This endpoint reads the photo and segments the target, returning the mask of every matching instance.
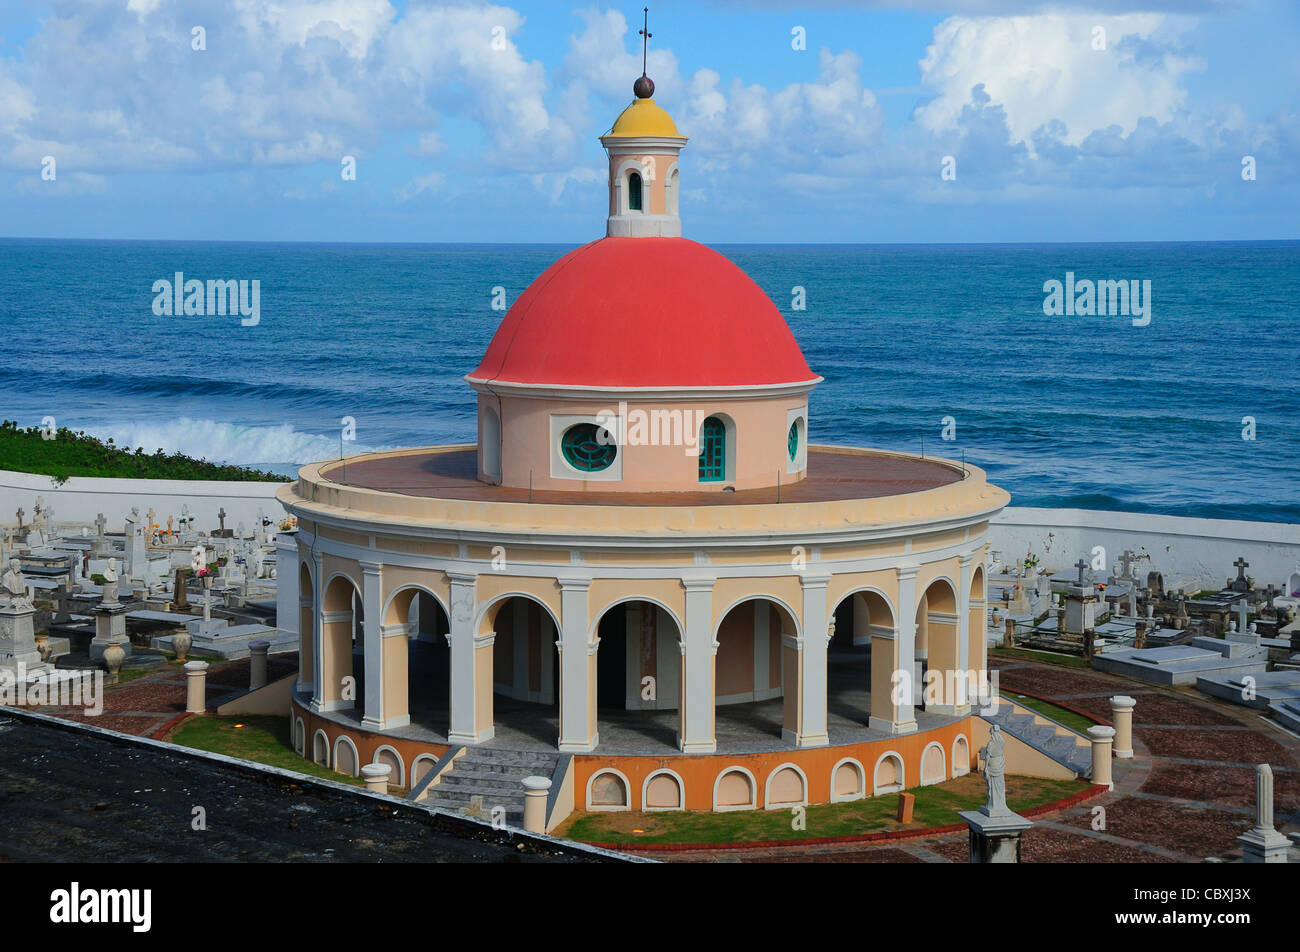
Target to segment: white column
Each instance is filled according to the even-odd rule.
[[[363,576],[362,602],[363,610],[363,640],[365,691],[362,726],[373,729],[383,729],[385,725],[384,696],[384,672],[382,642],[382,567],[380,563],[362,561],[361,565]]]
[[[281,534],[276,536],[275,544],[277,569],[276,574],[276,627],[282,634],[282,639],[291,637],[294,643],[298,642],[300,623],[300,574],[299,555],[296,536]]]
[[[685,630],[680,648],[682,665],[679,681],[679,719],[678,746],[685,753],[713,753],[717,750],[714,729],[715,699],[715,658],[718,644],[713,637],[713,614],[712,610],[714,579],[682,580],[685,591]]]
[[[797,736],[791,741],[798,747],[828,746],[827,717],[828,616],[827,605],[827,588],[829,576],[806,576],[802,577],[803,625],[800,673],[800,728]]]
[[[959,557],[959,590],[957,594],[957,611],[958,617],[957,634],[958,642],[957,665],[960,677],[956,681],[956,697],[948,699],[954,704],[954,714],[961,716],[970,713],[972,688],[977,687],[969,679],[969,673],[972,668],[969,649],[970,635],[970,591],[974,553]]]
[[[589,637],[589,614],[588,597],[591,580],[579,578],[558,579],[561,591],[561,629],[558,645],[560,653],[560,723],[559,750],[567,752],[591,752],[598,744],[598,732],[595,728],[592,663],[599,642]]]
[[[313,586],[312,607],[313,673],[311,682],[312,690],[311,709],[318,712],[322,710],[324,674],[322,613],[323,609],[322,557],[317,553],[312,554],[313,563],[312,582]]]
[[[476,574],[448,573],[450,588],[450,630],[448,636],[450,651],[450,721],[448,738],[451,743],[476,744],[490,739],[495,731],[490,724],[482,723],[479,716],[478,695],[480,688],[477,668],[478,660],[478,645],[473,626],[476,612]]]
[[[915,715],[916,700],[924,686],[917,683],[916,643],[916,617],[917,607],[916,580],[919,568],[916,564],[896,568],[899,588],[896,650],[897,668],[894,674],[895,682],[895,705],[898,711],[894,728],[895,733],[909,733],[917,730]]]

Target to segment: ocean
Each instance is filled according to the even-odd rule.
[[[1300,242],[986,245],[716,245],[770,295],[790,324],[812,368],[826,378],[811,399],[810,440],[861,445],[962,458],[981,467],[1022,506],[1067,507],[1288,522],[1300,520]],[[35,426],[44,418],[118,442],[290,473],[297,464],[363,449],[473,441],[474,395],[460,378],[476,366],[504,312],[491,308],[497,286],[511,302],[570,245],[381,245],[96,241],[0,239],[0,417]],[[239,315],[155,315],[153,283],[178,273],[187,278],[260,281],[259,321],[244,327]],[[1045,313],[1045,281],[1067,282],[1069,272],[1078,292],[1082,281],[1150,281],[1144,315]],[[355,442],[340,443],[342,418],[355,419]]]

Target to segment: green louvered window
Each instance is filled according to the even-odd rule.
[[[638,173],[634,172],[629,175],[629,209],[633,211],[642,211],[642,181],[641,177]]]
[[[718,417],[710,417],[703,422],[700,435],[699,482],[723,481],[726,477],[725,467],[726,459],[726,426]]]
[[[612,435],[605,429],[592,423],[579,423],[567,429],[561,438],[561,450],[567,462],[576,469],[585,472],[598,472],[607,469],[614,461],[617,455],[617,446]]]
[[[788,433],[787,444],[789,459],[793,462],[797,461],[798,457],[800,440],[799,431],[799,420],[795,420],[791,425]]]

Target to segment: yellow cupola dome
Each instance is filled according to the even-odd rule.
[[[650,137],[666,137],[683,138],[679,132],[671,115],[649,98],[637,98],[618,116],[607,136],[619,138]]]

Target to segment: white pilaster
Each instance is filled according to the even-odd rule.
[[[324,674],[322,611],[323,585],[321,580],[322,566],[322,559],[319,553],[312,553],[313,569],[312,575],[313,591],[312,601],[313,607],[312,616],[313,664],[311,709],[318,712],[322,710]]]
[[[713,617],[712,608],[714,579],[683,580],[685,591],[685,630],[680,648],[682,662],[679,683],[679,702],[680,706],[678,746],[684,753],[712,753],[717,750],[714,732],[715,695],[715,658],[718,644],[713,637]]]
[[[917,682],[918,665],[916,661],[916,615],[918,607],[916,588],[916,582],[919,566],[915,565],[897,566],[898,590],[898,611],[896,647],[896,669],[893,673],[894,703],[897,710],[895,722],[891,727],[893,733],[902,734],[916,731],[915,702],[923,685]]]
[[[473,628],[477,605],[476,598],[477,574],[447,573],[450,585],[449,635],[451,676],[450,681],[449,742],[467,744],[481,743],[491,738],[495,731],[490,724],[480,723],[478,696],[481,687],[478,675],[479,646]]]
[[[951,699],[954,705],[954,715],[963,716],[971,711],[970,698],[972,685],[969,679],[969,673],[972,667],[969,650],[970,634],[970,591],[973,568],[974,553],[959,557],[959,589],[957,593],[957,631],[958,645],[957,664],[959,676],[956,680],[956,697]]]
[[[275,541],[277,571],[276,576],[276,626],[283,636],[298,641],[300,625],[300,572],[297,538],[293,535],[279,534]],[[302,673],[300,668],[297,689],[301,690],[303,682]]]
[[[382,563],[362,561],[360,565],[362,570],[363,640],[365,691],[362,727],[381,730],[386,727],[384,705],[384,670],[381,628],[382,622]]]
[[[593,730],[594,718],[591,656],[598,647],[598,641],[589,640],[589,613],[588,598],[591,580],[584,578],[558,579],[561,591],[561,629],[558,645],[560,653],[560,725],[559,750],[567,752],[591,752],[598,744],[598,732]]]
[[[827,717],[828,617],[827,604],[827,587],[829,576],[806,576],[802,577],[803,615],[803,629],[800,671],[800,729],[797,737],[786,739],[799,747],[828,746]]]

